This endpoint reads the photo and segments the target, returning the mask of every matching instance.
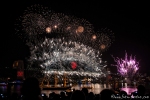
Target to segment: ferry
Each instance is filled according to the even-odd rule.
[[[0,86],[7,86],[9,84],[5,82],[2,82],[1,81]]]

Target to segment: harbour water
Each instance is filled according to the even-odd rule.
[[[90,84],[90,86],[94,87],[91,89],[89,89],[89,92],[93,92],[95,94],[99,94],[103,89],[107,88],[111,88],[111,86],[110,85],[106,86],[106,84]],[[12,85],[10,88],[10,92],[13,93],[21,94],[20,93],[21,85]],[[126,91],[130,96],[130,92],[131,93],[135,91],[137,91],[137,89],[135,88],[123,87],[120,89]],[[48,96],[51,92],[54,92],[59,94],[62,90],[42,90],[42,93],[44,93]],[[0,86],[0,92],[1,94],[6,93],[7,93],[8,88],[6,87],[8,86]],[[81,85],[75,85],[77,86],[73,86],[72,89],[79,90],[81,90],[83,86]]]

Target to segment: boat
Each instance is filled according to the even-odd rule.
[[[88,79],[86,78],[82,80],[82,83],[83,87],[81,88],[93,89],[93,87],[91,86],[87,86],[86,83],[88,83]]]
[[[23,83],[23,81],[13,81],[8,83],[10,84],[8,85],[22,85]]]
[[[93,89],[93,87],[91,86],[85,86],[81,88]]]
[[[57,84],[58,82],[57,74],[55,74],[54,81],[55,79],[54,83],[55,82],[54,86],[50,86],[49,81],[48,81],[47,85],[44,85],[43,81],[42,84],[40,86],[42,90],[64,90],[71,89],[71,86],[67,86],[66,83],[67,85],[67,81],[66,74],[64,74],[63,82],[64,80],[64,82],[62,87],[56,85],[59,85]],[[43,80],[44,82],[44,79]]]
[[[0,86],[7,86],[8,84],[4,82],[2,82],[1,84],[0,82]]]
[[[66,86],[68,87],[42,87],[42,90],[64,90],[71,89],[71,86]]]

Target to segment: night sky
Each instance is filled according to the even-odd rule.
[[[149,41],[150,27],[149,29],[150,17],[149,12],[150,12],[148,3],[134,2],[135,3],[115,2],[107,2],[107,3],[95,1],[95,2],[85,1],[87,2],[78,1],[74,2],[70,0],[63,2],[63,3],[56,0],[55,1],[49,0],[41,0],[42,2],[37,1],[35,2],[31,1],[29,2],[22,0],[11,3],[5,2],[7,3],[1,3],[4,7],[0,9],[2,10],[1,15],[2,19],[1,28],[2,29],[0,37],[1,48],[0,51],[0,67],[12,67],[13,62],[16,60],[22,59],[23,60],[29,55],[29,51],[27,46],[15,35],[14,26],[15,21],[18,17],[22,15],[26,7],[30,6],[34,4],[40,4],[50,8],[50,9],[55,11],[55,12],[67,14],[75,16],[79,18],[83,18],[89,21],[95,28],[95,30],[108,27],[107,28],[112,30],[113,31],[115,36],[115,40],[107,51],[103,53],[102,59],[107,61],[110,64],[115,64],[111,55],[118,57],[124,58],[125,54],[125,51],[130,55],[136,56],[137,61],[139,61],[140,67],[140,71],[145,72],[150,72],[149,69],[150,65],[149,61],[150,57],[150,45]],[[112,66],[111,69],[115,69]]]

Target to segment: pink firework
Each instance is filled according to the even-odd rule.
[[[131,57],[133,56],[131,55],[128,60],[128,56],[126,52],[125,54],[125,58],[124,59],[120,58],[116,57],[118,58],[114,58],[114,60],[117,64],[118,65],[113,65],[117,67],[117,69],[121,76],[130,78],[131,79],[136,75],[138,70],[139,70],[139,62],[136,61],[135,57]]]

